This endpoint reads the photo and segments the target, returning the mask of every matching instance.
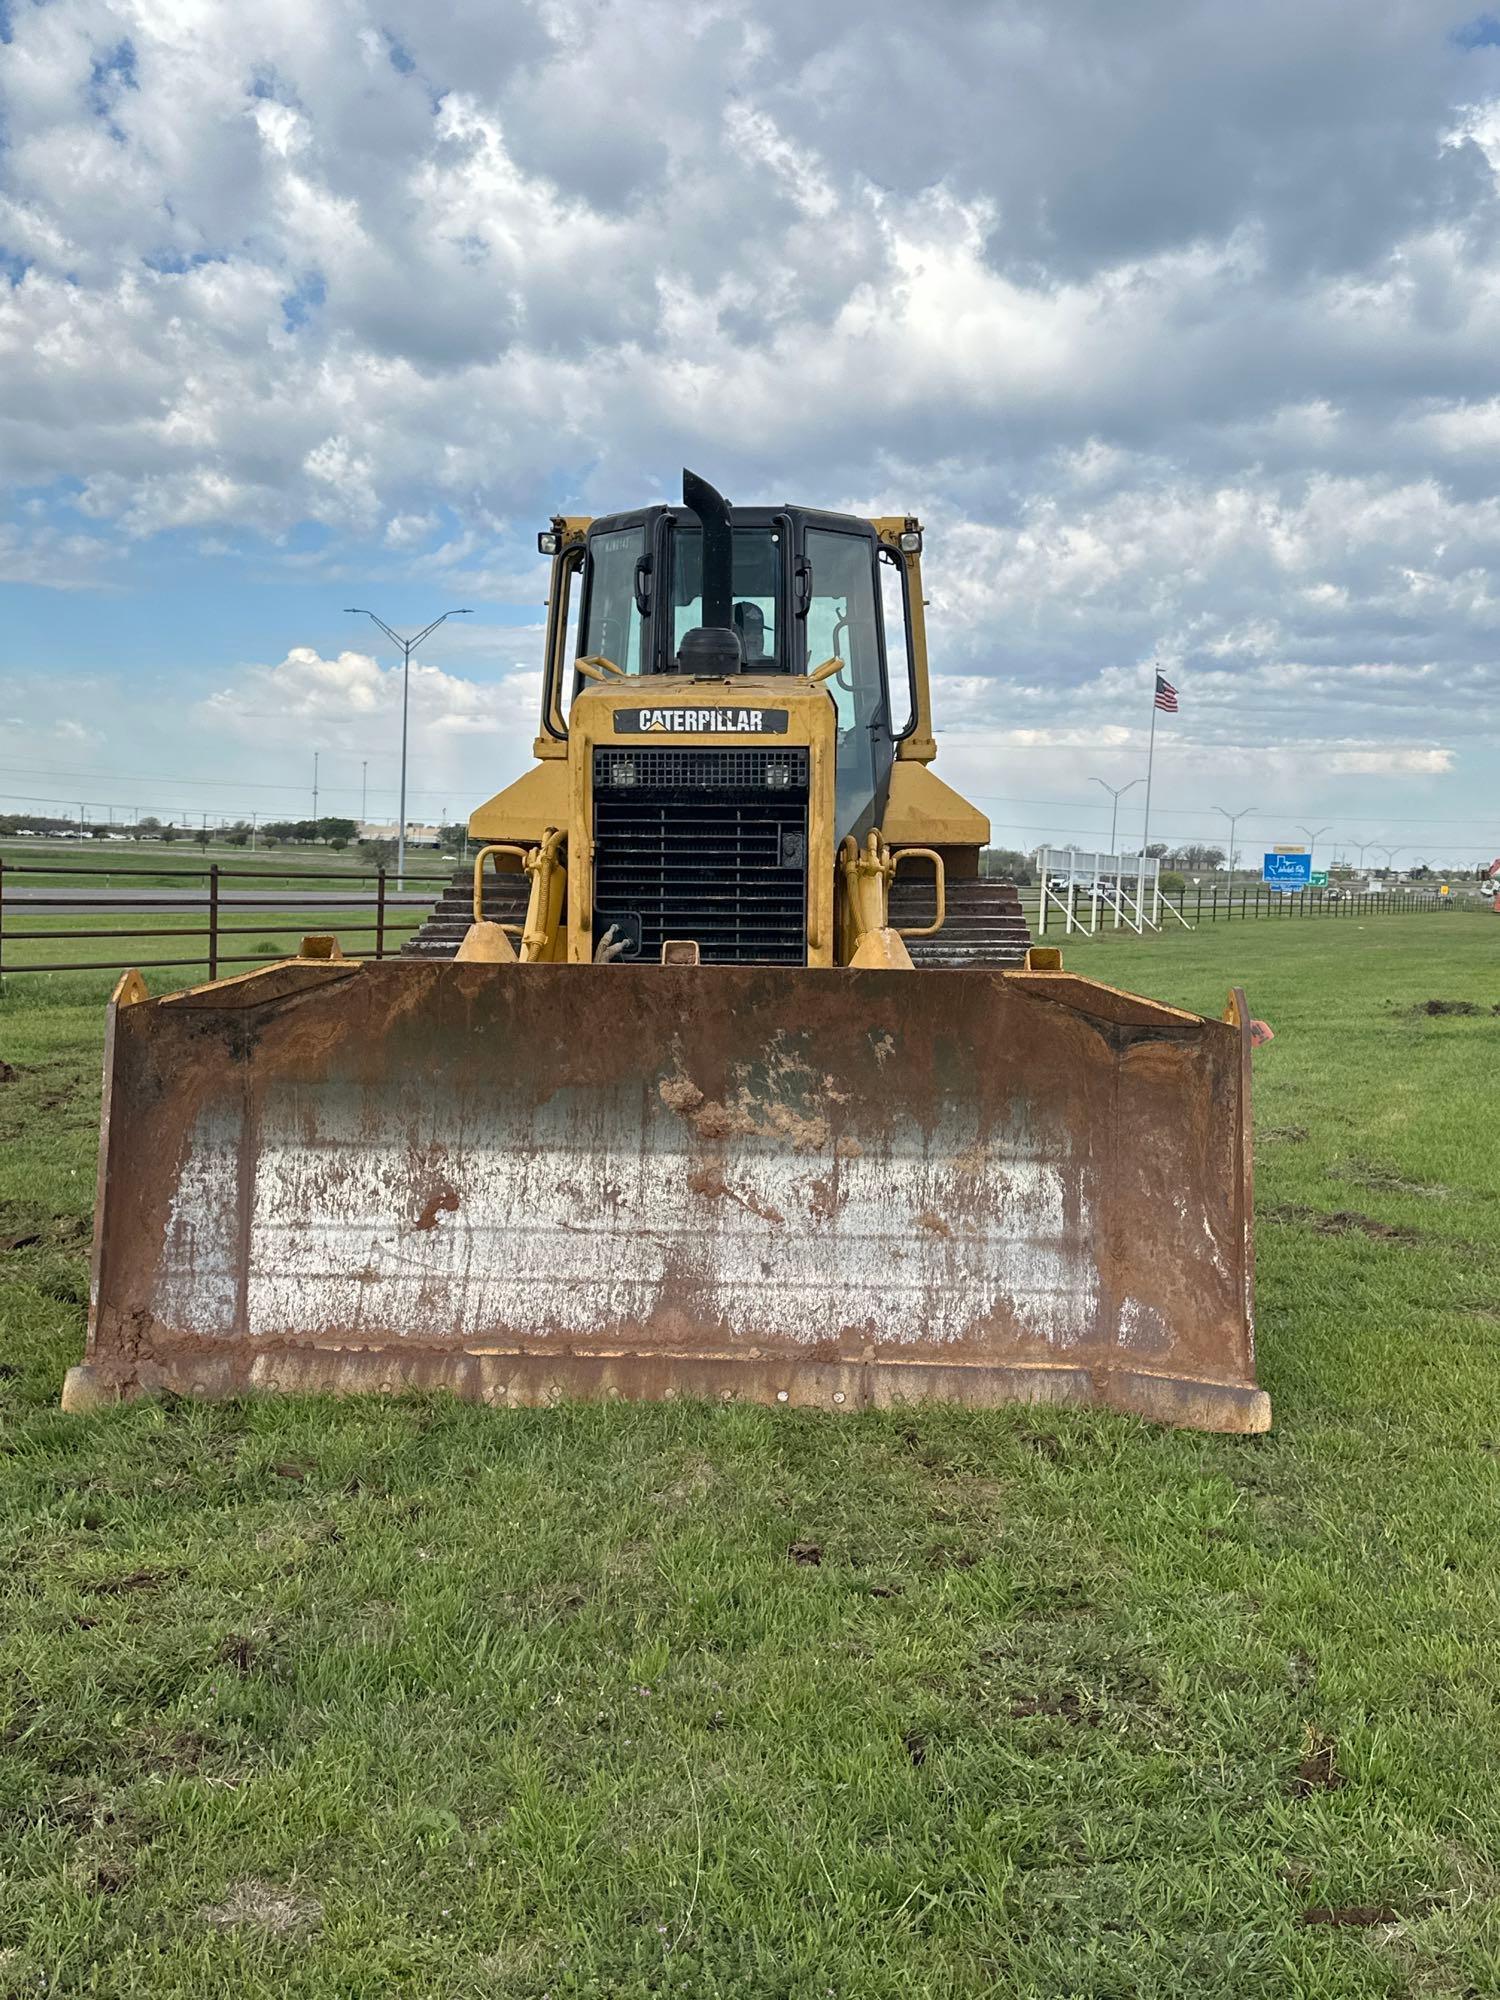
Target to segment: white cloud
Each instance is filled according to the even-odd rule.
[[[387,546],[393,548],[410,548],[429,538],[436,530],[439,524],[437,515],[433,512],[394,514],[386,524],[383,538]]]
[[[314,647],[297,646],[275,665],[250,665],[200,703],[194,719],[203,742],[222,756],[227,744],[263,745],[269,736],[283,744],[293,740],[348,762],[367,755],[374,745],[384,766],[392,766],[400,732],[402,670],[355,649],[324,658]],[[500,671],[483,681],[413,658],[410,677],[409,750],[412,785],[427,795],[441,788],[478,799],[526,766],[536,725],[541,678],[538,666],[500,654]]]
[[[9,524],[0,521],[0,580],[64,590],[95,588],[108,579],[108,567],[114,552],[107,540],[87,535],[61,532],[49,525]]]
[[[329,660],[310,647],[298,646],[277,665],[249,667],[234,687],[217,690],[202,705],[207,722],[255,736],[268,711],[287,721],[342,725],[374,716],[399,714],[402,674],[400,666],[383,666],[368,654],[350,649]],[[411,668],[411,715],[414,730],[439,733],[460,731],[497,735],[514,726],[516,705],[528,702],[533,713],[539,692],[539,673],[516,675],[496,686],[476,682],[414,659]]]
[[[548,7],[333,0],[247,9],[61,0],[14,11],[5,65],[0,233],[16,282],[0,279],[0,467],[17,512],[0,534],[0,576],[55,588],[143,574],[152,553],[186,534],[216,564],[251,558],[271,578],[400,577],[471,602],[541,603],[547,583],[531,535],[554,509],[609,511],[667,492],[687,460],[739,497],[913,508],[928,519],[932,641],[948,729],[1058,757],[1081,731],[1128,749],[1138,726],[1118,713],[1156,649],[1182,678],[1201,748],[1226,758],[1282,743],[1330,773],[1420,783],[1494,739],[1500,509],[1489,488],[1500,424],[1500,112],[1472,62],[1419,0],[1380,9],[1261,0],[1244,9],[933,6],[854,19],[784,0]],[[256,701],[320,726],[390,713],[390,668],[306,647],[237,678],[193,713],[234,742]],[[422,668],[431,741],[529,739],[519,688]],[[478,659],[475,634],[452,634],[445,658]],[[1419,760],[1377,769],[1335,761],[1389,754]]]

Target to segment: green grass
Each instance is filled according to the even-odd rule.
[[[1492,1995],[1500,1989],[1500,1183],[1493,1114],[1500,922],[1462,915],[1239,928],[1070,948],[1074,966],[1215,1013],[1233,977],[1277,1034],[1256,1058],[1260,1350],[1277,1428],[1263,1440],[1176,1434],[1108,1415],[927,1409],[843,1417],[692,1405],[490,1413],[446,1401],[140,1406],[82,1420],[54,1409],[62,1371],[80,1350],[100,1022],[96,1008],[11,997],[0,1014],[0,1238],[37,1238],[1,1255],[0,1992],[175,1996],[842,1996]],[[1427,1015],[1429,998],[1477,1003],[1475,1015]]]
[[[208,865],[217,860],[227,869],[283,870],[247,879],[225,873],[222,888],[272,899],[279,889],[316,893],[320,876],[340,894],[368,896],[370,907],[259,909],[225,900],[220,905],[220,972],[246,972],[252,962],[295,953],[304,933],[334,932],[351,955],[375,949],[375,872],[352,853],[338,855],[325,848],[281,848],[272,853],[213,847],[205,853],[192,842],[107,847],[101,859],[97,843],[0,841],[0,984],[19,1005],[104,1001],[122,969],[143,963],[156,990],[167,990],[207,978]],[[409,892],[427,899],[422,905],[396,902],[392,871],[387,872],[386,949],[393,952],[420,924],[459,864],[451,858],[425,853],[414,859],[406,881]],[[202,906],[133,907],[133,898],[66,910],[20,900],[16,888],[78,894],[102,887],[145,895],[162,888],[202,897]],[[173,935],[110,935],[146,931],[202,934],[183,947],[189,955],[173,963]],[[108,972],[50,972],[46,966],[103,962],[115,968]],[[26,863],[86,871],[67,875],[27,874]]]
[[[177,841],[107,842],[0,837],[0,858],[8,886],[80,890],[94,886],[205,888],[210,867],[218,864],[228,885],[264,891],[278,884],[306,888],[308,875],[351,879],[351,885],[373,884],[377,866],[361,858],[353,845],[340,853],[323,844],[280,844],[271,849],[262,842],[255,850],[186,838]],[[409,854],[408,875],[446,881],[457,859],[423,849]],[[234,874],[254,870],[253,880],[233,883]],[[79,872],[60,875],[33,872],[59,868]]]

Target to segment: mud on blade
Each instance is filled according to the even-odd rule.
[[[111,1017],[90,1347],[70,1400],[146,1391],[351,1390],[437,1385],[496,1403],[699,1394],[841,1408],[927,1397],[984,1405],[1016,1400],[1099,1403],[1205,1429],[1263,1430],[1270,1410],[1255,1382],[1250,1316],[1248,1024],[1207,1021],[1064,974],[447,964],[289,964],[171,998],[117,1004]]]

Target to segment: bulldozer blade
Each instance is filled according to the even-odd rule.
[[[296,961],[158,1000],[123,984],[110,1015],[89,1352],[64,1393],[70,1408],[160,1390],[194,1394],[442,1388],[497,1404],[688,1395],[845,1409],[910,1400],[1095,1404],[1206,1430],[1265,1430],[1270,1404],[1255,1384],[1251,1297],[1248,1011],[1209,1021],[1065,973]]]

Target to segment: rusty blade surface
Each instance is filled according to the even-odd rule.
[[[1248,1062],[1244,1027],[1200,1019],[1066,974],[398,963],[287,966],[113,1011],[87,1380],[91,1393],[439,1385],[502,1403],[569,1395],[710,1394],[844,1408],[923,1395],[983,1404],[1020,1399],[1097,1402],[1208,1428],[1264,1429],[1269,1408],[1255,1384],[1249,1293]]]

